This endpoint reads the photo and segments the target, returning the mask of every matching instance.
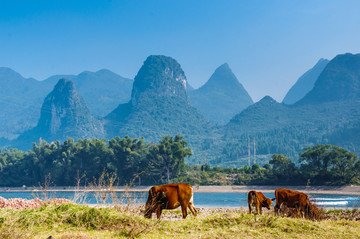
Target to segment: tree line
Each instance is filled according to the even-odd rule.
[[[1,149],[0,156],[0,186],[37,186],[45,181],[45,177],[51,176],[51,186],[73,186],[81,179],[83,185],[88,185],[101,176],[105,170],[107,174],[116,177],[118,185],[123,185],[132,181],[136,175],[141,174],[141,181],[146,184],[155,184],[169,181],[177,177],[184,171],[185,165],[185,158],[192,155],[191,150],[187,145],[182,136],[176,135],[175,137],[165,136],[157,143],[145,143],[143,138],[138,139],[125,136],[124,138],[116,137],[108,141],[97,139],[79,139],[76,143],[73,138],[69,138],[62,143],[58,141],[50,143],[40,139],[39,144],[34,143],[32,149],[25,152],[15,149]]]
[[[360,162],[357,155],[345,149],[331,145],[317,145],[310,147],[304,148],[304,152],[300,153],[299,164],[295,164],[291,159],[281,154],[274,154],[269,162],[261,167],[257,164],[236,168],[211,167],[207,164],[191,166],[185,164],[185,160],[192,155],[191,149],[181,135],[173,136],[163,136],[158,143],[145,143],[143,138],[116,137],[108,141],[97,139],[80,139],[76,142],[71,137],[62,143],[58,141],[49,143],[41,139],[38,144],[34,143],[32,149],[25,152],[14,148],[8,149],[4,148],[0,150],[0,186],[4,187],[19,186],[37,186],[45,181],[46,176],[51,177],[51,186],[73,186],[80,182],[82,186],[91,184],[105,172],[115,178],[118,185],[128,184],[137,178],[136,185],[149,185],[182,182],[201,185],[222,185],[226,184],[241,185],[337,185],[360,184]]]
[[[186,175],[181,177],[181,181],[194,184],[205,185],[214,185],[218,184],[229,185],[301,185],[305,186],[316,185],[331,185],[335,186],[348,185],[360,185],[360,161],[357,155],[345,149],[332,145],[327,145],[319,144],[312,147],[307,147],[299,154],[299,163],[295,164],[291,159],[281,154],[274,154],[269,162],[261,167],[257,164],[250,166],[246,166],[238,168],[222,168],[217,166],[212,168],[208,165],[194,166],[188,168]]]

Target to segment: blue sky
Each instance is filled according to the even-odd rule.
[[[197,88],[206,82],[217,67],[227,62],[237,77],[256,102],[266,95],[270,95],[278,101],[282,100],[288,90],[304,72],[311,68],[320,58],[332,59],[335,55],[347,52],[360,53],[360,1],[341,0],[337,1],[325,0],[233,0],[161,0],[95,1],[89,0],[35,1],[0,0],[0,66],[10,67],[25,76],[42,80],[54,74],[77,74],[85,70],[96,71],[105,67],[125,77],[133,78],[148,55],[161,54],[173,57],[180,63],[190,84]]]

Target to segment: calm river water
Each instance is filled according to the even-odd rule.
[[[111,203],[115,200],[119,203],[127,204],[127,202],[134,204],[144,204],[147,197],[147,192],[133,192],[126,194],[122,192],[116,193],[116,199],[108,193],[102,193],[86,192],[88,193],[63,192],[57,191],[59,192],[47,192],[47,198],[64,198],[74,200],[78,203],[89,204]],[[194,192],[194,203],[197,208],[228,208],[247,207],[247,193],[233,192]],[[360,208],[360,196],[356,195],[330,194],[309,194],[310,199],[314,201],[319,207],[334,208],[340,208],[344,209],[349,208]],[[38,197],[44,200],[44,195],[40,192],[36,193],[26,192],[0,192],[0,196],[6,198],[18,198],[33,199],[34,197]],[[264,195],[270,198],[275,198],[274,193],[264,193]]]

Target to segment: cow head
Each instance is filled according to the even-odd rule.
[[[271,208],[271,206],[273,199],[267,198],[265,198],[262,203],[262,206],[265,207],[270,210]]]
[[[159,190],[158,191],[156,187],[152,187],[149,191],[148,196],[145,207],[145,212],[144,217],[147,218],[151,218],[152,213],[154,213],[157,209],[165,204],[167,200],[166,196],[166,192],[163,192]]]

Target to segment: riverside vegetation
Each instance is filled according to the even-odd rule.
[[[197,219],[191,216],[184,220],[178,219],[182,216],[180,211],[169,211],[163,216],[163,220],[156,220],[146,219],[142,216],[141,209],[134,210],[120,211],[115,208],[95,208],[83,205],[67,204],[49,204],[37,209],[26,209],[20,210],[0,209],[0,238],[46,238],[51,235],[57,239],[76,238],[86,239],[91,238],[236,238],[240,237],[245,238],[342,238],[357,238],[360,233],[360,221],[352,217],[346,219],[336,216],[348,212],[330,211],[326,214],[330,219],[318,221],[284,217],[276,217],[272,215],[272,211],[264,215],[250,215],[242,209],[227,209],[223,210],[211,209],[200,209]]]
[[[242,184],[271,182],[275,184],[288,183],[298,184],[297,179],[307,183],[309,178],[314,184],[329,184],[333,183],[344,184],[359,182],[359,158],[354,154],[337,146],[327,145],[318,145],[305,149],[300,155],[300,165],[296,165],[288,158],[282,155],[274,155],[268,165],[261,167],[255,164],[251,167],[246,166],[238,169],[216,167],[212,168],[208,165],[187,166],[184,160],[191,155],[191,150],[181,136],[174,137],[165,136],[157,143],[144,144],[143,139],[121,138],[117,137],[109,141],[94,139],[90,140],[86,139],[76,142],[72,139],[61,142],[48,143],[42,140],[38,145],[34,144],[33,149],[26,152],[15,149],[2,149],[0,156],[2,185],[11,186],[40,182],[42,178],[46,179],[45,185],[49,186],[49,177],[44,175],[51,175],[52,185],[73,185],[76,181],[73,176],[78,175],[77,185],[82,180],[86,183],[91,183],[91,177],[95,186],[104,187],[107,182],[110,188],[116,183],[134,186],[140,176],[142,184],[157,184],[169,182],[189,182],[199,184]],[[78,238],[197,238],[236,238],[240,235],[245,238],[286,238],[290,237],[323,238],[356,238],[360,233],[360,214],[358,210],[345,211],[338,210],[322,211],[324,217],[319,221],[285,217],[275,217],[272,210],[262,215],[248,215],[246,209],[200,209],[197,219],[191,216],[182,221],[180,210],[166,211],[161,220],[150,220],[143,217],[144,206],[125,205],[114,199],[110,207],[93,207],[68,203],[59,204],[47,203],[36,209],[0,209],[0,238],[46,238],[52,235],[57,239]],[[284,175],[293,175],[285,181]],[[98,203],[103,203],[100,194]],[[108,172],[105,176],[104,169]]]
[[[10,149],[2,149],[0,153],[0,186],[6,187],[17,186],[35,186],[44,181],[50,174],[50,184],[56,186],[88,185],[96,178],[100,178],[105,170],[114,179],[112,184],[122,185],[130,183],[136,175],[136,180],[132,185],[149,185],[171,183],[188,183],[196,185],[340,185],[360,184],[360,161],[357,155],[345,149],[332,145],[317,145],[305,148],[299,156],[299,163],[295,164],[291,159],[281,154],[274,154],[268,164],[261,166],[256,164],[237,168],[231,168],[211,167],[207,164],[190,166],[184,162],[193,154],[186,141],[179,134],[173,137],[165,136],[157,143],[144,143],[144,139],[131,138],[127,136],[123,138],[117,137],[108,141],[96,139],[80,139],[76,142],[70,138],[61,143],[57,141],[50,143],[41,140],[38,145],[33,143],[33,149],[26,152],[14,148]]]

